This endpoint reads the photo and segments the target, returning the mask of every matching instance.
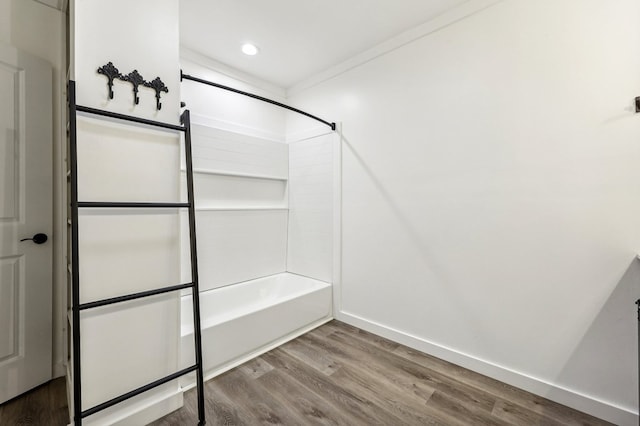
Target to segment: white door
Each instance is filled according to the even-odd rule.
[[[0,44],[0,404],[52,378],[52,245],[51,240],[52,214],[52,69],[48,63],[9,46]],[[46,234],[50,240],[40,244],[30,241],[19,241],[39,233]]]

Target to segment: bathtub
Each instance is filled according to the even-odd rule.
[[[200,294],[203,362],[205,381],[249,360],[332,319],[331,301],[332,297],[331,284],[287,272],[207,291]],[[181,365],[186,367],[194,363],[193,338],[192,302],[191,295],[184,295],[181,302],[182,325],[181,330]],[[193,385],[194,377],[184,376],[182,387],[189,387]]]

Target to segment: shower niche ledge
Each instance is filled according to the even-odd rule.
[[[257,179],[278,180],[287,181],[289,177],[283,176],[278,176],[262,174],[244,173],[230,171],[226,171],[203,169],[193,169],[194,173],[215,175],[240,177]]]
[[[271,210],[288,208],[288,179],[282,177],[252,174],[224,172],[213,170],[194,172],[194,185],[196,200],[196,209],[200,211],[229,210]]]

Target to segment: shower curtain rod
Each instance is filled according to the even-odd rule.
[[[270,99],[261,96],[246,92],[223,85],[202,79],[183,73],[181,69],[180,73],[181,81],[185,79],[208,85],[233,92],[272,104],[289,110],[301,114],[318,121],[330,127],[334,132],[336,129],[336,124],[333,122],[329,122],[306,112]]]

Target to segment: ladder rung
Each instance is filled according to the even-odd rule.
[[[108,117],[113,118],[120,120],[134,122],[151,126],[185,132],[186,128],[182,126],[151,120],[141,118],[112,112],[79,105],[75,105],[75,110],[95,115]]]
[[[80,310],[95,308],[108,305],[137,299],[162,294],[194,287],[194,283],[187,283],[178,285],[155,289],[137,293],[99,300],[78,305],[77,309]]]
[[[78,202],[78,207],[81,208],[186,208],[190,207],[190,203],[176,203],[154,202]]]
[[[198,369],[200,367],[196,364],[153,382],[124,394],[103,403],[81,412],[81,417],[83,418],[91,415],[105,409],[131,398],[154,388]]]

